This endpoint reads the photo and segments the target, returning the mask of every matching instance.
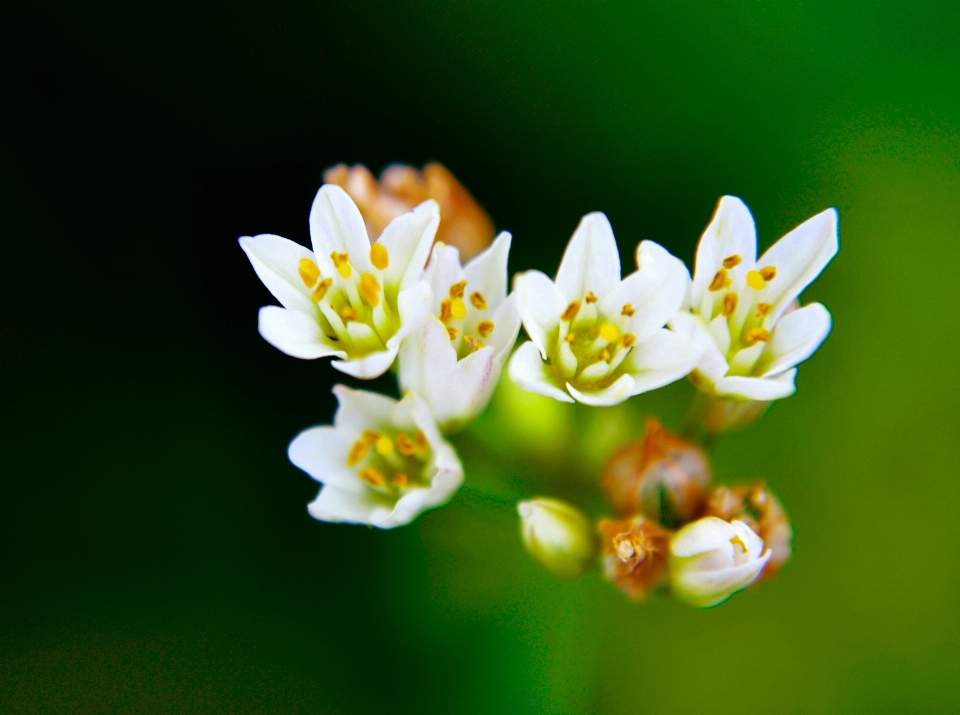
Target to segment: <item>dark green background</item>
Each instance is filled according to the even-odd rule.
[[[0,350],[0,712],[171,712],[714,713],[954,712],[960,693],[960,521],[957,288],[960,283],[960,11],[956,2],[512,2],[77,3],[5,12]],[[665,600],[637,607],[593,575],[571,585],[554,582],[531,565],[519,545],[513,511],[460,495],[453,504],[392,533],[314,522],[304,510],[317,485],[285,461],[285,445],[299,429],[331,418],[330,366],[284,357],[256,335],[256,309],[270,300],[235,243],[239,235],[270,231],[306,243],[308,208],[324,167],[339,162],[444,161],[515,238],[511,269],[553,269],[580,214],[607,211],[627,262],[638,239],[655,238],[687,261],[719,195],[736,193],[754,209],[762,246],[831,204],[841,211],[841,253],[809,293],[834,312],[835,332],[799,374],[799,391],[751,430],[721,442],[715,461],[722,482],[766,478],[787,504],[797,531],[795,558],[777,581],[706,612]],[[663,414],[675,424],[690,390],[682,385],[637,401],[636,411]]]

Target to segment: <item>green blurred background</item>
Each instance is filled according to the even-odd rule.
[[[273,2],[37,4],[6,15],[0,324],[0,712],[270,713],[711,713],[955,712],[960,694],[960,583],[958,329],[951,311],[960,267],[960,7],[954,2],[442,2]],[[720,194],[740,195],[755,212],[762,246],[831,204],[841,215],[841,253],[807,295],[832,309],[835,332],[799,373],[799,391],[749,431],[724,439],[715,453],[719,481],[766,479],[785,501],[797,531],[795,557],[775,582],[704,612],[665,599],[637,607],[595,576],[560,584],[534,568],[520,546],[513,508],[461,493],[453,504],[391,533],[315,522],[304,511],[317,485],[286,461],[285,446],[297,430],[331,418],[330,384],[343,378],[326,364],[288,359],[257,336],[256,310],[271,301],[235,243],[238,235],[272,232],[306,243],[308,209],[324,168],[341,160],[368,164],[444,162],[515,239],[510,269],[553,269],[580,215],[607,211],[627,265],[636,242],[652,237],[688,261]],[[650,411],[676,426],[691,390],[683,384],[631,402],[636,432]],[[522,493],[530,484],[520,465],[510,484]]]

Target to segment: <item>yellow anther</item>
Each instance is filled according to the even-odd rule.
[[[332,278],[327,278],[320,281],[310,296],[314,302],[320,302],[325,296],[331,286],[333,281]]]
[[[766,329],[757,327],[758,328],[753,328],[747,331],[745,338],[748,343],[753,344],[760,341],[767,342],[770,340],[771,336],[770,332]]]
[[[427,441],[425,436],[422,431],[418,430],[414,433],[414,438],[418,448],[422,451],[426,452],[429,448],[429,444]]]
[[[709,291],[714,292],[725,289],[730,285],[732,281],[727,273],[726,269],[721,268],[715,275],[709,287]]]
[[[479,339],[472,335],[467,334],[464,338],[470,352],[472,353],[477,351],[483,347],[483,343]]]
[[[571,331],[564,337],[564,341],[571,345],[575,342],[577,335]]]
[[[636,337],[632,334],[626,333],[623,337],[621,342],[624,348],[628,348],[632,346],[636,341]]]
[[[451,308],[451,313],[454,318],[462,319],[466,316],[467,310],[462,298],[457,297],[452,299]]]
[[[359,471],[358,475],[361,480],[374,487],[381,487],[386,484],[386,480],[383,474],[375,468],[371,467],[367,467]]]
[[[376,278],[371,274],[367,273],[362,273],[360,281],[360,292],[364,300],[372,307],[376,307],[380,301],[380,285]]]
[[[450,286],[449,292],[450,298],[462,298],[467,281],[463,280]]]
[[[492,321],[486,320],[480,322],[477,327],[478,332],[482,338],[486,338],[495,330],[495,325]]]
[[[361,439],[369,445],[374,445],[379,439],[381,435],[377,432],[372,430],[366,430],[361,434]]]
[[[447,332],[451,341],[455,340],[459,334],[457,328],[453,326],[447,327]]]
[[[739,535],[737,535],[730,539],[730,542],[735,548],[738,547],[744,552],[748,551],[747,550],[746,546],[742,540]]]
[[[561,320],[569,322],[576,318],[579,312],[581,305],[579,301],[572,301],[567,307],[560,317]]]
[[[394,443],[387,435],[380,436],[375,445],[377,451],[380,455],[387,456],[391,454],[394,450]]]
[[[733,314],[736,309],[738,302],[738,298],[737,294],[731,292],[725,294],[723,298],[723,302],[722,315],[727,317]]]
[[[406,433],[400,432],[396,438],[396,443],[397,449],[404,457],[413,455],[417,450],[417,446]]]
[[[380,242],[376,242],[371,246],[370,253],[370,259],[375,268],[382,271],[388,267],[389,263],[389,258],[387,249]]]
[[[598,299],[591,290],[584,298],[585,302],[589,304],[596,303]]]
[[[404,472],[398,471],[393,475],[392,482],[393,486],[400,488],[404,488],[408,485],[409,481],[408,475]]]
[[[772,309],[772,305],[768,303],[762,303],[762,302],[757,305],[757,309],[756,316],[761,319],[768,315]]]
[[[598,362],[601,361],[607,361],[610,359],[611,355],[607,348],[603,348],[597,353],[597,358]]]
[[[480,292],[473,292],[470,296],[470,301],[473,306],[479,310],[485,310],[488,306],[486,300]]]
[[[620,334],[619,329],[611,323],[606,322],[601,325],[599,332],[599,336],[604,340],[610,343],[616,342],[619,338]]]
[[[739,265],[742,261],[741,256],[737,254],[733,254],[723,260],[722,264],[725,269],[731,269]]]
[[[450,298],[446,299],[441,302],[440,313],[440,320],[444,323],[448,323],[452,318],[452,302]]]
[[[746,276],[746,283],[751,288],[758,291],[763,289],[766,284],[766,280],[761,273],[755,270],[750,270]]]
[[[317,280],[320,276],[320,271],[314,260],[303,258],[299,260],[298,272],[306,287],[311,288],[315,285]]]
[[[772,266],[768,266],[761,269],[760,272],[761,276],[768,282],[774,279],[776,275],[776,267]]]
[[[348,254],[345,253],[331,252],[331,258],[340,276],[346,279],[352,275],[352,270],[348,260]]]
[[[353,307],[349,305],[344,305],[341,309],[339,313],[340,316],[343,321],[351,321],[356,320],[357,314]]]
[[[635,311],[632,305],[628,303],[623,306],[621,313],[621,315],[628,317],[632,317],[634,315]]]
[[[348,467],[354,467],[365,457],[369,449],[369,444],[362,439],[360,439],[353,444],[348,453],[346,463]]]

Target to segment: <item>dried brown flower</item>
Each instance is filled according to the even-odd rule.
[[[664,529],[652,520],[640,515],[620,521],[601,519],[598,523],[603,574],[605,578],[634,600],[642,600],[655,590],[661,582],[665,574],[671,532]]]
[[[420,171],[410,166],[397,164],[387,167],[381,174],[379,183],[370,171],[361,165],[348,166],[340,163],[324,172],[324,182],[341,186],[356,203],[364,219],[370,240],[374,241],[392,219],[410,210],[427,199],[434,199],[439,203],[441,219],[435,239],[459,248],[463,263],[488,246],[494,237],[495,231],[491,218],[463,185],[440,163],[429,163]]]

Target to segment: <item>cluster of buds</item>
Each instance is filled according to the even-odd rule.
[[[536,270],[517,274],[510,293],[507,269],[512,235],[496,232],[488,215],[446,168],[432,163],[421,170],[399,165],[388,167],[377,181],[363,166],[330,168],[309,212],[312,250],[274,234],[239,239],[258,277],[281,305],[260,308],[259,331],[268,342],[289,356],[305,359],[332,358],[334,368],[357,379],[372,379],[394,369],[401,399],[340,386],[332,388],[340,404],[332,424],[305,429],[289,446],[289,460],[323,485],[307,511],[318,520],[394,528],[451,499],[465,479],[463,466],[448,436],[468,427],[487,406],[504,369],[519,388],[562,402],[605,408],[687,377],[701,394],[691,412],[691,434],[712,438],[758,420],[774,401],[794,394],[797,365],[812,355],[831,330],[831,315],[818,302],[800,308],[799,295],[838,251],[836,211],[828,209],[790,232],[758,259],[751,213],[739,199],[724,196],[698,247],[694,273],[659,244],[645,239],[635,248],[636,270],[623,277],[617,241],[604,213],[586,214],[570,239],[554,279]],[[560,578],[575,578],[600,560],[605,578],[638,601],[663,588],[693,606],[712,607],[759,578],[773,575],[790,556],[792,532],[781,505],[765,486],[711,487],[713,469],[705,451],[691,439],[671,434],[651,418],[641,439],[613,454],[599,483],[614,514],[593,523],[575,507],[547,497],[519,502],[523,542],[539,564]],[[521,326],[530,340],[516,345]]]
[[[762,484],[738,487],[711,486],[711,469],[708,455],[695,443],[666,431],[660,423],[650,417],[645,434],[610,457],[600,481],[614,518],[600,518],[593,527],[584,515],[569,505],[543,498],[519,504],[524,544],[537,561],[554,574],[566,578],[586,573],[598,557],[603,576],[633,600],[642,601],[661,590],[669,590],[678,599],[701,608],[716,605],[758,579],[770,578],[790,558],[792,529],[779,500]],[[594,551],[585,556],[587,545],[594,545]]]

